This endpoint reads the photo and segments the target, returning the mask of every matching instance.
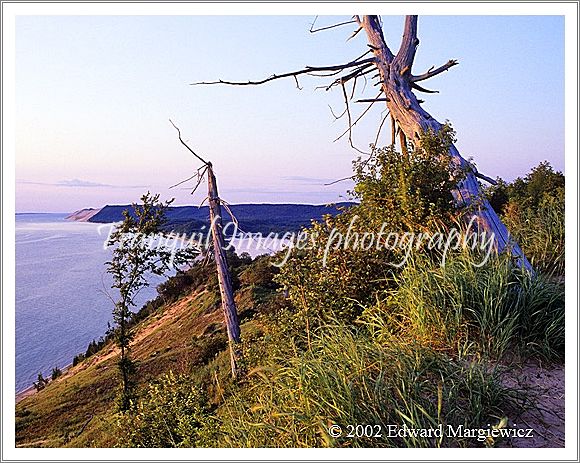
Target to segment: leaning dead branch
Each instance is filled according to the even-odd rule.
[[[224,205],[219,196],[216,179],[211,162],[206,161],[193,151],[182,139],[180,129],[169,119],[171,123],[178,133],[179,141],[199,160],[203,163],[202,167],[197,169],[197,173],[188,180],[198,176],[198,181],[193,191],[197,188],[207,173],[208,195],[207,195],[213,250],[213,255],[215,260],[223,312],[228,338],[230,350],[231,373],[235,380],[244,374],[243,359],[241,344],[239,319],[233,291],[232,280],[228,265],[221,213],[221,205],[231,214],[233,220],[237,222],[228,205]]]

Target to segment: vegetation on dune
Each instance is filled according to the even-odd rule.
[[[231,379],[216,277],[212,268],[201,261],[158,287],[159,297],[132,316],[131,329],[140,340],[134,344],[134,357],[139,360],[135,407],[120,413],[110,408],[115,395],[110,367],[115,360],[110,344],[77,365],[78,373],[59,378],[17,406],[17,443],[41,445],[167,447],[207,446],[212,447],[418,447],[495,445],[493,439],[476,440],[460,437],[389,435],[387,425],[427,428],[442,426],[477,428],[497,425],[525,404],[525,392],[508,387],[504,379],[511,363],[531,357],[557,363],[564,359],[563,208],[563,176],[544,163],[523,179],[490,188],[487,193],[536,267],[536,275],[519,269],[508,255],[494,255],[482,263],[482,252],[464,246],[443,256],[441,249],[415,248],[403,266],[391,265],[406,257],[405,249],[378,247],[363,249],[332,245],[324,252],[335,231],[365,234],[387,224],[389,232],[441,233],[464,226],[470,210],[456,208],[449,191],[461,175],[443,154],[454,136],[450,128],[437,136],[426,134],[423,148],[404,155],[391,148],[374,148],[371,159],[355,161],[355,198],[359,203],[335,217],[327,216],[304,231],[308,242],[317,245],[289,251],[287,263],[280,268],[271,265],[283,259],[286,251],[270,257],[228,256],[240,315],[247,376],[237,382]],[[354,431],[353,437],[346,437],[349,424],[371,425],[370,433]],[[89,390],[93,390],[93,409],[80,398]],[[328,428],[339,425],[345,434],[333,437]],[[61,418],[54,415],[56,409],[65,410]]]

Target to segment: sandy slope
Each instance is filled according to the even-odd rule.
[[[98,213],[102,209],[87,208],[76,211],[69,215],[65,219],[67,220],[85,222],[89,221],[89,219]]]
[[[524,390],[529,394],[528,403],[523,405],[522,409],[515,412],[514,416],[510,417],[510,425],[532,430],[532,437],[513,438],[501,444],[500,447],[534,448],[552,448],[565,446],[565,365],[555,365],[545,366],[536,362],[529,362],[514,370],[504,382],[506,386]]]

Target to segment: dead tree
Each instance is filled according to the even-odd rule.
[[[182,140],[179,128],[170,121],[177,131],[179,140],[203,165],[195,175],[173,186],[178,185],[197,177],[198,181],[193,191],[195,191],[203,180],[205,174],[207,174],[209,215],[214,259],[215,260],[223,312],[229,342],[231,370],[233,378],[239,377],[242,372],[241,362],[242,354],[239,319],[233,291],[232,282],[227,259],[225,242],[223,234],[223,226],[221,212],[221,201],[219,197],[217,183],[212,164],[199,156]]]
[[[419,40],[417,36],[417,15],[406,16],[404,31],[401,44],[395,55],[385,42],[379,16],[369,15],[360,17],[355,15],[354,20],[310,31],[314,32],[353,23],[358,26],[351,38],[363,30],[366,34],[369,49],[356,59],[343,64],[327,66],[308,66],[301,70],[272,76],[258,81],[236,82],[221,80],[209,82],[196,82],[191,85],[211,85],[215,84],[238,85],[259,85],[278,79],[292,77],[298,86],[298,75],[312,75],[320,77],[334,77],[330,84],[324,88],[328,90],[336,86],[341,87],[346,107],[344,113],[336,118],[346,115],[348,119],[348,128],[339,138],[348,134],[351,146],[356,149],[352,142],[352,128],[370,109],[376,102],[385,102],[393,121],[392,129],[393,143],[395,135],[395,123],[399,131],[401,148],[405,152],[407,142],[418,147],[421,143],[421,135],[429,131],[438,132],[443,126],[422,108],[414,92],[437,93],[422,87],[419,83],[440,74],[459,63],[454,59],[436,68],[432,67],[422,74],[415,75],[411,72]],[[449,153],[454,163],[466,171],[466,176],[453,192],[457,205],[472,206],[479,229],[495,235],[495,247],[498,252],[510,252],[518,265],[532,272],[532,267],[519,247],[484,196],[477,178],[493,183],[491,179],[478,173],[475,167],[462,157],[455,146],[451,145]],[[358,78],[377,79],[374,87],[378,86],[380,90],[374,98],[363,98],[355,101],[369,104],[359,117],[353,120],[348,102],[353,100]],[[352,91],[349,98],[346,85],[352,83]],[[374,56],[365,58],[369,53]]]
[[[221,202],[218,193],[217,182],[213,171],[212,164],[207,162],[208,200],[214,256],[217,270],[222,306],[230,347],[230,357],[232,374],[235,379],[240,374],[241,348],[240,329],[239,322],[228,265],[223,234],[223,227],[221,215]]]

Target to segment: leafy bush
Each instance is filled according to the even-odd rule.
[[[191,274],[187,272],[178,271],[176,275],[169,278],[164,282],[157,286],[157,291],[159,295],[165,303],[170,303],[175,301],[187,291],[191,287],[194,280]]]
[[[455,140],[455,134],[451,126],[445,125],[438,133],[428,132],[421,136],[421,147],[417,147],[406,154],[399,152],[392,146],[382,148],[372,147],[371,157],[366,160],[359,159],[354,162],[354,178],[356,185],[351,194],[361,202],[356,212],[366,224],[367,231],[378,230],[384,223],[389,225],[388,231],[420,231],[437,229],[444,223],[450,224],[449,219],[459,215],[452,192],[465,176],[465,172],[458,167],[449,154],[449,147]]]
[[[564,208],[565,186],[565,179],[563,173],[554,171],[549,162],[542,162],[523,178],[518,178],[509,184],[498,178],[498,185],[487,188],[487,195],[496,211],[501,212],[503,220],[511,233],[518,242],[536,270],[556,275],[564,275],[565,265],[565,228],[564,224],[565,214]]]
[[[75,366],[81,362],[85,359],[85,357],[83,353],[78,353],[80,354],[75,355],[73,359],[72,365]]]
[[[37,376],[37,381],[33,383],[33,387],[38,391],[39,391],[45,388],[48,384],[48,380],[44,378],[41,372],[39,372]]]
[[[214,423],[207,404],[207,399],[201,389],[192,384],[191,380],[185,376],[177,376],[170,372],[151,384],[139,401],[134,410],[118,415],[117,428],[119,439],[119,446],[128,447],[194,447],[208,445],[212,434],[215,430],[212,425]]]
[[[359,158],[354,164],[356,186],[351,195],[361,202],[335,217],[326,216],[322,222],[314,222],[311,228],[305,231],[305,242],[313,245],[294,248],[276,280],[287,289],[292,302],[300,311],[298,315],[307,321],[306,329],[334,318],[347,322],[356,320],[365,306],[375,300],[376,295],[387,288],[398,270],[390,264],[400,261],[395,251],[386,250],[383,242],[370,247],[346,245],[347,238],[359,235],[361,244],[364,236],[372,234],[377,238],[381,233],[432,232],[453,225],[464,211],[456,209],[451,192],[465,175],[451,160],[447,150],[454,139],[454,131],[447,125],[438,134],[430,132],[423,134],[421,147],[410,151],[408,155],[397,152],[394,147],[378,148],[374,147],[370,158],[363,160]]]
[[[264,288],[274,289],[278,286],[274,280],[275,275],[279,273],[279,270],[276,266],[272,265],[272,259],[268,256],[259,256],[248,267],[241,271],[239,278],[241,284],[247,286],[260,286]]]

